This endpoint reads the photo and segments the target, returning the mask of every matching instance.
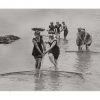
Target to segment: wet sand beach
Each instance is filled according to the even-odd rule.
[[[100,63],[100,36],[99,32],[100,24],[100,10],[0,10],[0,15],[1,13],[0,20],[0,33],[3,34],[12,34],[21,37],[21,39],[12,43],[13,44],[1,44],[0,47],[0,90],[7,91],[23,91],[27,90],[32,91],[36,90],[37,91],[41,91],[45,90],[50,91],[64,91],[68,90],[77,91],[89,91],[100,90],[100,67],[99,69]],[[48,26],[51,21],[57,22],[55,21],[62,21],[64,20],[68,26],[69,32],[67,39],[67,41],[63,41],[63,33],[61,33],[61,38],[62,38],[59,45],[60,47],[60,55],[58,61],[58,71],[54,71],[53,65],[49,62],[48,55],[43,59],[41,70],[41,74],[39,78],[34,75],[34,64],[35,62],[33,56],[32,58],[32,53],[33,43],[32,45],[33,31],[31,31],[32,26],[33,27],[41,27],[47,29]],[[90,51],[86,52],[77,52],[76,39],[77,27],[83,27],[91,34],[93,38],[93,42],[90,48]],[[44,35],[47,35],[47,31],[45,31],[40,34]],[[45,42],[48,38],[44,36],[44,37]]]

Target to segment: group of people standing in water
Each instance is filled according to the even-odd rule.
[[[35,37],[32,40],[34,46],[33,48],[32,55],[34,56],[36,63],[35,62],[36,73],[39,73],[41,67],[41,63],[44,56],[44,55],[48,53],[49,58],[51,62],[51,64],[52,62],[56,71],[57,68],[57,61],[60,54],[60,49],[58,45],[58,43],[57,43],[60,38],[60,32],[64,31],[64,39],[65,41],[68,33],[68,30],[66,25],[65,22],[62,22],[62,26],[60,23],[59,25],[59,21],[58,23],[57,21],[55,26],[52,21],[49,26],[48,34],[49,40],[48,42],[44,43],[42,35],[40,35],[40,31],[38,30],[35,31],[34,34]],[[85,45],[86,45],[86,49],[88,49],[88,46],[90,46],[92,42],[92,38],[90,34],[85,31],[86,30],[82,28],[78,28],[78,30],[76,42],[77,45],[79,50],[82,50],[82,46]],[[46,45],[50,46],[48,47],[50,48],[46,49]]]
[[[65,41],[68,34],[68,29],[66,24],[64,23],[66,22],[62,22],[62,24],[61,24],[58,22],[57,21],[55,26],[53,22],[51,22],[49,26],[48,34],[53,34],[57,37],[56,38],[60,39],[60,34],[63,30],[64,34],[64,39]]]
[[[36,62],[35,65],[36,71],[38,74],[41,66],[41,62],[44,56],[44,55],[48,53],[50,61],[54,64],[56,70],[57,66],[57,60],[59,56],[60,52],[59,46],[57,44],[57,39],[53,36],[55,35],[49,35],[49,41],[45,43],[49,45],[49,49],[46,50],[46,48],[45,44],[43,40],[43,38],[40,34],[40,31],[35,31],[34,36],[35,34],[35,38],[32,39],[32,41],[34,45],[33,49],[32,54],[34,57]]]

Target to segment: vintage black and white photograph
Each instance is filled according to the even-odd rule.
[[[100,91],[100,9],[0,9],[0,91]]]

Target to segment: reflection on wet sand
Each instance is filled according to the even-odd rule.
[[[35,82],[34,83],[35,85],[34,90],[39,91],[40,91],[44,90],[45,86],[45,82],[43,78],[44,78],[41,74],[40,78],[39,76],[35,76],[34,79]]]
[[[55,91],[59,90],[60,86],[59,88],[60,81],[59,83],[59,73],[57,72],[50,72],[50,79],[49,77],[50,81],[50,87],[51,87],[53,91]]]
[[[52,72],[45,71],[47,72],[42,72],[41,76],[39,77],[40,76],[35,76],[34,80],[35,82],[34,81],[35,85],[34,90],[39,91],[44,90],[48,90],[49,89],[55,91],[59,90],[60,86],[59,88],[60,81],[59,83],[59,73],[58,72],[50,71]]]
[[[88,70],[91,65],[90,66],[91,62],[91,53],[87,52],[82,51],[84,52],[76,52],[76,56],[77,55],[75,67],[76,67],[76,71],[84,73],[87,71],[88,71]]]

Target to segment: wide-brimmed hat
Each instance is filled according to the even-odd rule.
[[[40,35],[40,31],[36,30],[34,34],[39,35]]]
[[[41,31],[45,31],[45,29],[41,28],[32,28],[32,31],[38,31],[36,30]]]

